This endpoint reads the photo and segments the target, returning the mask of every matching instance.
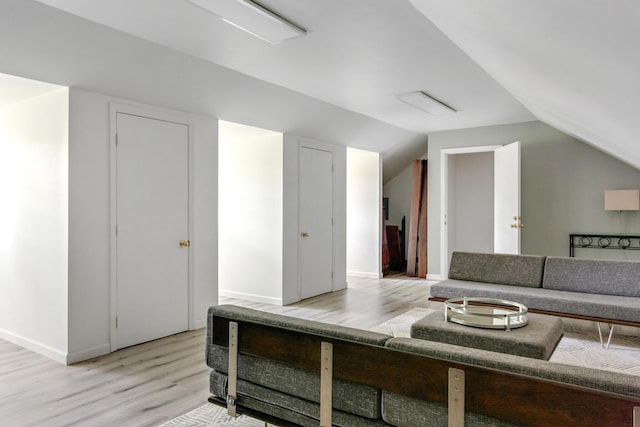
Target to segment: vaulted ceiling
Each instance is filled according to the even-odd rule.
[[[634,45],[640,38],[640,3],[633,0],[567,0],[560,2],[552,0],[459,0],[453,1],[431,0],[260,0],[261,4],[308,30],[306,35],[273,46],[228,24],[186,0],[38,0],[43,3],[134,36],[351,111],[417,135],[426,135],[436,131],[528,121],[539,119],[632,164],[640,167],[640,149],[633,140],[640,134],[640,122],[637,118],[640,93],[640,52]],[[422,90],[457,110],[454,115],[434,116],[408,106],[396,98],[397,94]],[[415,137],[412,142],[360,143],[358,147],[383,153],[396,170],[402,166],[398,159],[408,158],[424,147]],[[388,175],[399,170],[384,171]]]

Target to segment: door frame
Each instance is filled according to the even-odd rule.
[[[337,215],[336,204],[336,179],[335,175],[336,155],[336,148],[332,144],[301,138],[298,147],[298,170],[297,172],[299,184],[301,162],[300,161],[301,150],[305,148],[310,149],[330,152],[332,157],[332,217],[333,221],[332,232],[332,281],[331,286],[332,292],[336,291],[336,276],[335,272],[336,262],[336,219]],[[301,221],[300,214],[300,206],[298,205],[296,234],[297,270],[297,300],[301,300],[302,291],[301,287],[302,283],[300,264],[300,247],[299,230]],[[298,184],[298,194],[297,198],[299,204],[301,187]]]
[[[193,118],[187,114],[177,111],[158,108],[136,103],[109,102],[109,150],[110,178],[110,261],[110,315],[109,319],[110,339],[110,351],[112,352],[118,349],[116,329],[117,303],[117,249],[116,235],[117,203],[117,153],[116,149],[117,127],[117,114],[120,113],[181,124],[187,126],[188,130],[188,205],[188,228],[189,240],[193,239],[194,210],[194,168],[193,147],[194,143]],[[188,263],[188,326],[190,330],[195,328],[194,309],[194,297],[193,280],[194,274],[193,253],[189,247]]]
[[[448,277],[448,254],[449,242],[447,217],[448,213],[449,187],[449,181],[448,177],[449,167],[449,155],[491,152],[503,146],[501,145],[489,145],[487,146],[478,146],[444,149],[440,150],[440,235],[440,275],[442,280]]]

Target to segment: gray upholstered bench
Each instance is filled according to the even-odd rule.
[[[445,321],[442,311],[436,311],[415,322],[411,327],[411,338],[433,341],[473,348],[539,359],[548,360],[555,349],[563,334],[562,320],[556,317],[536,314],[529,314],[529,321],[526,326],[508,331],[502,330],[471,327]]]
[[[430,286],[430,300],[439,301],[460,297],[482,297],[517,301],[527,306],[530,312],[594,321],[600,330],[600,323],[608,323],[611,327],[608,340],[604,340],[600,332],[602,345],[607,348],[614,330],[613,325],[640,327],[640,262],[584,259],[547,256],[453,252],[451,259],[448,279]]]

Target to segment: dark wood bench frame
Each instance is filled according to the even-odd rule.
[[[606,392],[589,388],[459,363],[397,350],[343,340],[251,322],[238,321],[215,315],[213,324],[212,340],[215,345],[229,346],[229,322],[238,322],[238,352],[279,361],[295,367],[320,373],[321,359],[321,342],[330,342],[333,346],[333,378],[341,378],[422,400],[427,400],[447,405],[448,401],[449,373],[451,368],[464,371],[465,383],[464,401],[466,410],[523,425],[542,426],[575,425],[622,426],[640,427],[640,398]],[[237,411],[280,426],[290,426],[295,424],[243,407],[239,399]],[[211,402],[223,406],[227,404],[223,398],[212,396]]]

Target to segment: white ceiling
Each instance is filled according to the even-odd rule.
[[[276,45],[269,44],[233,27],[185,0],[39,0],[46,4],[140,38],[202,59],[415,133],[424,134],[442,130],[529,121],[537,118],[578,137],[635,165],[640,165],[640,150],[635,149],[632,137],[640,134],[640,121],[635,118],[640,94],[637,77],[640,73],[639,52],[632,44],[638,41],[639,3],[632,0],[567,0],[560,2],[549,0],[459,0],[455,1],[429,0],[261,0],[262,4],[307,29],[308,35]],[[423,90],[459,111],[450,116],[432,116],[396,100],[395,94]],[[376,145],[375,150],[388,153],[399,151],[393,140],[386,146]]]
[[[411,0],[411,2],[477,63],[492,76],[540,120],[597,147],[640,169],[640,145],[637,141],[640,134],[640,50],[640,3],[636,0],[534,0],[483,1],[471,0],[442,1],[438,0]]]

